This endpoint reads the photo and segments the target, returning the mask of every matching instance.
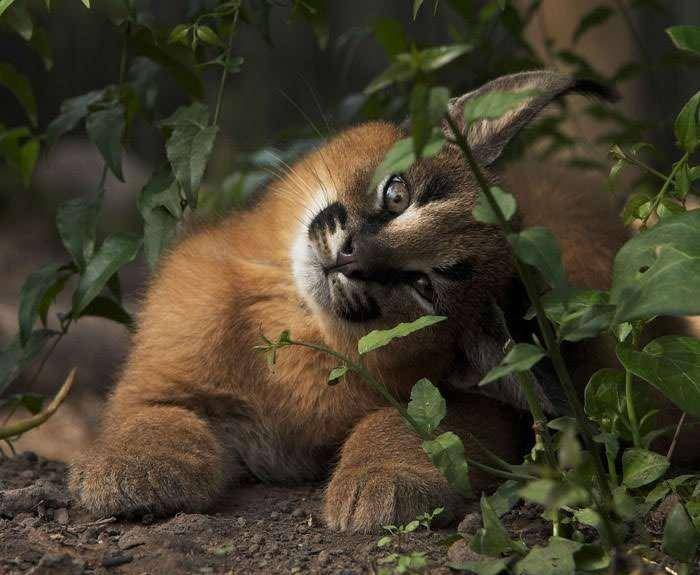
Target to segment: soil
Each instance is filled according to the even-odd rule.
[[[220,502],[213,514],[179,514],[174,517],[157,519],[149,515],[127,519],[114,517],[97,519],[73,505],[65,485],[66,464],[37,456],[33,451],[0,460],[0,574],[52,575],[109,574],[254,574],[295,573],[348,575],[377,574],[382,565],[381,560],[394,551],[425,553],[429,565],[422,573],[429,575],[445,575],[452,573],[447,564],[481,559],[469,549],[467,541],[481,524],[476,502],[456,528],[427,530],[422,528],[403,537],[400,548],[376,546],[381,534],[356,534],[332,532],[325,527],[320,518],[323,485],[312,484],[295,487],[284,487],[250,483],[233,489],[228,497]],[[538,516],[542,510],[531,504],[522,504],[502,517],[512,537],[520,537],[528,546],[545,544],[551,528]],[[630,562],[629,558],[620,558],[617,573],[653,574],[667,573],[660,564]],[[457,531],[464,537],[454,543]]]
[[[230,496],[219,503],[215,514],[183,514],[159,520],[149,516],[126,520],[111,518],[97,520],[73,505],[65,487],[65,465],[36,455],[32,452],[24,452],[16,457],[0,460],[0,574],[55,574],[105,573],[134,574],[229,573],[234,574],[301,573],[363,574],[376,572],[378,561],[392,550],[379,549],[376,544],[380,534],[364,535],[331,532],[322,523],[320,515],[322,485],[310,485],[288,488],[257,484],[247,484],[232,490]],[[445,530],[427,532],[423,529],[405,537],[404,552],[417,551],[427,552],[431,575],[448,574],[446,548],[440,544],[450,532]]]

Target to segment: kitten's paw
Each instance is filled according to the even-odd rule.
[[[97,516],[107,516],[134,513],[154,513],[159,515],[170,514],[180,511],[200,511],[206,508],[221,490],[223,477],[219,467],[211,464],[193,466],[185,455],[181,461],[144,455],[130,457],[125,454],[103,454],[93,453],[74,463],[71,467],[68,480],[71,493],[88,511]]]
[[[404,524],[415,519],[418,515],[431,512],[438,507],[445,507],[445,511],[440,515],[441,522],[449,521],[463,504],[460,497],[453,492],[442,478],[407,467],[398,467],[389,465],[362,466],[336,470],[326,490],[324,506],[324,517],[329,527],[335,530],[368,532],[381,530],[382,526]]]

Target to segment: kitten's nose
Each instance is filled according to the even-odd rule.
[[[345,266],[352,263],[356,261],[354,253],[354,247],[353,240],[350,235],[346,240],[343,245],[338,252],[336,262],[336,266]]]

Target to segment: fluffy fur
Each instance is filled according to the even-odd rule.
[[[505,300],[514,275],[507,241],[496,227],[476,222],[471,215],[477,190],[455,147],[449,145],[436,157],[419,161],[402,176],[411,194],[411,203],[403,212],[390,215],[382,204],[383,187],[369,189],[370,177],[388,149],[405,133],[388,123],[369,123],[342,133],[286,171],[254,208],[186,237],[163,260],[143,304],[133,348],[104,414],[101,434],[94,448],[71,467],[70,486],[83,505],[97,515],[142,511],[161,513],[203,510],[247,472],[265,481],[294,482],[322,478],[335,466],[326,493],[325,520],[334,529],[372,530],[384,524],[404,522],[445,502],[454,514],[460,501],[422,452],[417,439],[395,413],[353,376],[332,388],[325,382],[335,360],[301,347],[281,350],[273,370],[255,349],[262,332],[272,338],[288,328],[295,338],[355,355],[357,339],[369,331],[433,313],[449,316],[447,321],[366,356],[367,367],[404,402],[419,377],[443,383],[456,373],[471,382],[498,360],[498,341],[489,342],[485,311],[492,302]],[[516,168],[505,176],[508,188],[518,196],[525,224],[548,224],[560,239],[570,277],[580,285],[606,287],[612,256],[622,237],[605,202],[566,176],[552,185],[539,170]],[[504,457],[516,457],[518,415],[512,408],[482,395],[465,395],[449,403],[448,429],[471,432]],[[505,87],[543,87],[549,96],[539,95],[507,118],[507,125],[482,126],[469,135],[476,150],[487,150],[481,161],[487,165],[505,144],[503,128],[511,135],[549,101],[572,88],[574,81],[548,72],[510,77]],[[352,252],[358,272],[333,270],[342,249]],[[474,470],[476,489],[487,486],[487,479]],[[467,442],[467,454],[479,459],[479,451]],[[431,287],[427,297],[422,296],[418,284]]]

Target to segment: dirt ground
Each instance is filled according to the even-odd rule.
[[[419,530],[405,536],[400,547],[376,547],[380,534],[364,535],[331,532],[323,524],[320,517],[322,485],[313,484],[291,488],[250,483],[231,490],[230,495],[219,503],[213,514],[179,514],[172,518],[158,519],[148,515],[131,519],[93,518],[73,505],[65,486],[65,464],[46,459],[30,451],[0,461],[0,574],[54,575],[105,574],[253,574],[296,573],[350,575],[376,574],[384,558],[394,551],[427,553],[428,566],[422,573],[429,575],[446,575],[451,572],[448,563],[481,558],[469,549],[467,541],[481,524],[476,502],[459,525],[449,529]],[[521,538],[528,546],[545,544],[551,530],[539,516],[541,510],[534,505],[522,504],[502,518],[512,536]],[[628,575],[675,573],[651,562],[643,563],[620,556],[615,574]],[[456,543],[448,540],[457,533],[465,537]]]
[[[65,488],[65,465],[27,452],[0,462],[0,573],[60,574],[98,573],[149,574],[220,573],[252,574],[275,573],[329,573],[347,575],[373,573],[379,560],[390,552],[375,546],[379,536],[335,533],[325,528],[320,519],[321,485],[286,488],[255,484],[244,485],[232,490],[230,496],[218,505],[216,514],[182,514],[160,521],[148,516],[127,521],[110,518],[98,521],[73,506]],[[449,573],[446,547],[439,544],[451,532],[422,530],[405,538],[404,550],[427,552],[431,565],[428,573],[436,575]]]

